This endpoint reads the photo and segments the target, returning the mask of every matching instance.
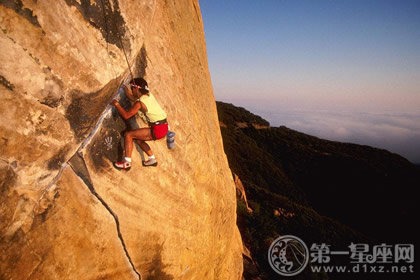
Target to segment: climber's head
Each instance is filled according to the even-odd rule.
[[[147,81],[142,78],[136,78],[130,81],[130,83],[131,89],[134,96],[137,99],[141,97],[141,95],[150,93],[149,92],[149,90],[148,86]]]

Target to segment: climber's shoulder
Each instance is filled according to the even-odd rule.
[[[133,106],[136,106],[137,110],[139,110],[143,112],[147,112],[147,107],[141,100],[141,98],[139,98]]]

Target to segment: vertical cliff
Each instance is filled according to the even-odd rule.
[[[242,274],[241,239],[236,226],[235,188],[223,149],[208,67],[202,22],[198,1],[129,0],[67,0],[63,1],[1,0],[0,5],[0,92],[1,96],[0,109],[0,250],[1,254],[0,279],[240,279]],[[142,151],[133,152],[133,168],[128,172],[121,172],[112,168],[112,162],[121,156],[121,133],[128,125],[107,105],[129,75],[124,50],[135,75],[146,77],[151,90],[167,113],[171,130],[176,132],[176,150],[168,150],[164,139],[150,143],[159,162],[158,168],[146,168],[141,165]]]

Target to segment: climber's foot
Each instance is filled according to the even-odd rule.
[[[158,163],[156,159],[152,158],[154,159],[150,159],[146,161],[144,161],[142,162],[143,166],[147,166],[145,167],[152,166],[157,166]]]
[[[130,170],[131,166],[131,162],[130,162],[123,160],[124,161],[116,162],[113,163],[114,167],[120,170],[122,170],[126,171]]]

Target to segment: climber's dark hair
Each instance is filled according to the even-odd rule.
[[[140,87],[139,91],[143,94],[148,94],[149,92],[148,84],[147,81],[140,77],[136,78],[135,78],[130,81],[130,84],[134,84]]]

